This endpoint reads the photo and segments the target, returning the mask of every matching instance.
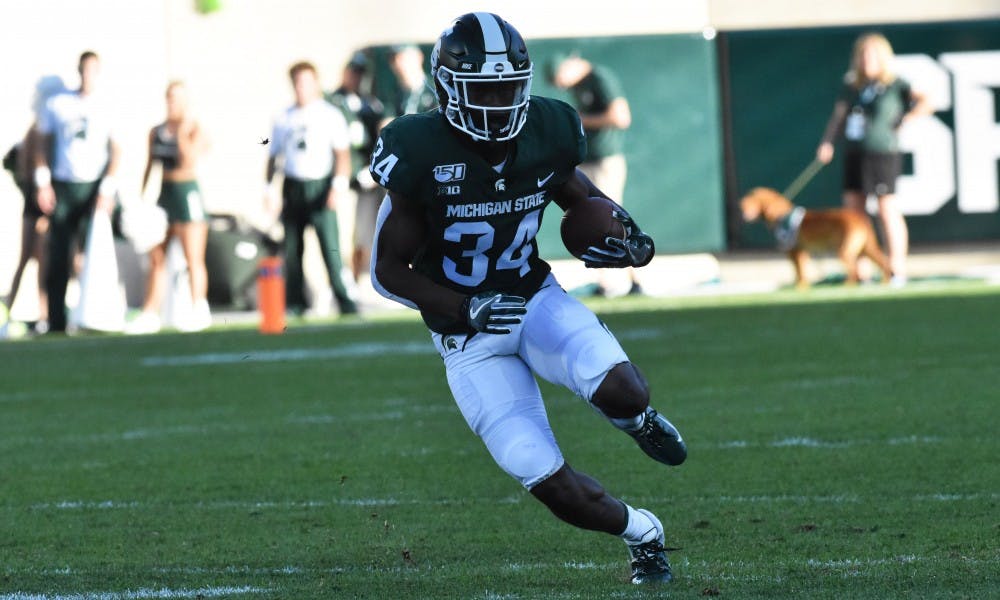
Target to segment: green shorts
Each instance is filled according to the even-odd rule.
[[[161,187],[161,192],[156,205],[163,208],[167,214],[169,223],[178,223],[201,222],[206,221],[206,216],[202,197],[197,181],[178,182],[164,181]]]

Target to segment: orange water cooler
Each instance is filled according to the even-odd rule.
[[[286,328],[285,313],[285,285],[282,260],[278,257],[266,257],[261,259],[258,265],[257,289],[258,295],[258,308],[261,317],[260,324],[260,332],[266,334],[282,334]]]

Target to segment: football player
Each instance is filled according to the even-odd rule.
[[[420,311],[445,364],[448,384],[468,425],[480,436],[497,464],[561,519],[578,527],[621,536],[630,551],[633,583],[666,582],[672,578],[664,547],[664,529],[653,512],[632,507],[609,494],[598,482],[567,464],[550,428],[534,373],[581,396],[618,428],[630,434],[647,454],[666,465],[679,465],[686,457],[686,447],[675,427],[650,407],[647,383],[616,340],[592,312],[562,289],[538,254],[535,238],[545,206],[554,200],[564,211],[601,194],[577,169],[587,145],[576,110],[563,102],[529,95],[533,66],[521,35],[494,13],[464,14],[442,33],[431,54],[432,76],[441,105],[436,110],[397,118],[383,129],[372,154],[371,174],[388,192],[380,208],[372,259],[372,281],[382,294]],[[591,247],[584,259],[588,267],[642,267],[654,256],[654,243],[623,210],[616,214],[627,230],[626,240],[609,238]]]

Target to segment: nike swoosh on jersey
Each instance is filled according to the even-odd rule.
[[[538,179],[536,181],[538,189],[539,188],[543,187],[554,175],[554,171],[544,178]]]

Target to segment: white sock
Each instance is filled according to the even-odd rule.
[[[624,502],[628,515],[627,523],[624,531],[619,535],[627,544],[634,545],[645,543],[653,540],[657,538],[659,534],[656,526],[652,520],[645,514],[636,510]]]
[[[644,412],[630,418],[615,418],[607,417],[609,421],[617,428],[627,432],[634,432],[641,428],[644,422],[645,412]]]

